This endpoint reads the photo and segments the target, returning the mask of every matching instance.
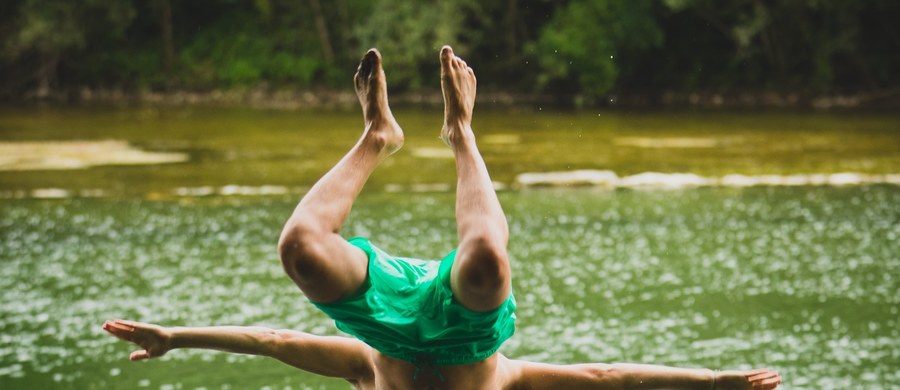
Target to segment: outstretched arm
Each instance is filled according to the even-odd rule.
[[[369,347],[357,340],[334,336],[316,336],[301,332],[288,330],[277,330],[261,327],[220,326],[216,327],[162,327],[157,325],[123,320],[114,320],[103,323],[103,329],[118,338],[139,345],[143,350],[133,351],[129,357],[132,360],[140,360],[162,356],[170,350],[180,348],[189,348],[212,349],[235,353],[268,356],[305,371],[320,375],[341,378],[351,381],[359,381],[372,376],[372,368]]]
[[[726,371],[716,372],[706,369],[691,369],[639,364],[591,364],[557,365],[517,361],[511,361],[518,373],[515,382],[525,389],[685,389],[708,390],[712,389],[757,390],[775,389],[782,381],[777,372],[765,369],[749,371]]]

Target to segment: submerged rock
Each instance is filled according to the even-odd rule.
[[[520,187],[549,187],[590,186],[614,188],[661,189],[671,189],[708,186],[735,187],[766,186],[820,186],[824,185],[839,186],[878,184],[900,184],[900,174],[877,175],[847,172],[828,174],[757,175],[730,174],[718,178],[701,176],[690,173],[669,173],[647,172],[621,178],[610,170],[575,170],[571,171],[536,173],[523,173],[516,177],[515,184]]]
[[[543,186],[547,187],[570,186],[590,186],[615,187],[619,185],[619,178],[613,171],[607,170],[576,170],[569,171],[538,173],[524,173],[517,176],[515,180],[517,185],[525,187],[538,187]]]

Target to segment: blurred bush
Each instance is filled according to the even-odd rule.
[[[5,0],[0,6],[0,97],[13,99],[81,88],[114,88],[126,90],[211,89],[265,85],[281,88],[345,88],[360,56],[369,47],[378,47],[385,56],[392,88],[399,90],[437,89],[437,49],[449,43],[477,69],[480,85],[492,90],[580,97],[590,102],[611,94],[632,93],[654,95],[671,92],[711,91],[718,93],[765,92],[898,94],[900,87],[900,28],[893,22],[900,17],[900,2],[889,0],[848,1],[838,0],[802,0],[786,2],[763,0],[663,0],[641,1],[613,0],[511,0],[491,2],[472,0],[445,1],[385,0],[200,0],[185,2],[167,0]]]

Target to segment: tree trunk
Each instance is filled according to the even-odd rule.
[[[315,23],[318,30],[320,42],[323,50],[323,55],[326,63],[331,64],[334,60],[334,52],[329,35],[325,18],[319,0],[309,0],[309,3],[314,13]]]
[[[158,0],[158,4],[160,12],[160,21],[162,44],[162,51],[163,69],[168,83],[171,79],[172,70],[174,63],[173,23],[170,0]]]
[[[518,0],[507,0],[507,19],[508,17],[507,35],[508,53],[511,58],[515,57],[517,50],[518,42],[517,44],[518,10]]]

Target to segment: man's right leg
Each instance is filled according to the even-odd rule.
[[[445,118],[441,136],[454,152],[457,171],[456,219],[459,241],[456,257],[451,273],[451,288],[458,301],[467,309],[484,312],[496,309],[509,297],[511,274],[507,252],[508,226],[484,161],[475,143],[475,136],[471,126],[477,83],[473,70],[461,59],[455,55],[449,45],[441,49],[441,81],[445,104]]]
[[[362,250],[350,244],[339,235],[339,231],[349,214],[352,204],[370,175],[379,164],[403,145],[403,133],[393,116],[388,105],[386,83],[380,56],[377,50],[371,49],[364,57],[354,78],[355,88],[363,109],[365,121],[365,131],[354,147],[327,173],[313,186],[300,202],[282,231],[278,247],[284,269],[311,301],[322,303],[334,302],[355,292],[366,279],[368,259]]]

